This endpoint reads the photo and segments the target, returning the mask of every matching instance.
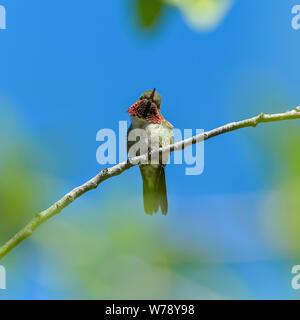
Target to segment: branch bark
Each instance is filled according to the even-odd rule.
[[[147,160],[151,156],[161,152],[171,152],[184,149],[189,146],[209,139],[222,134],[247,127],[255,127],[260,123],[281,121],[284,120],[300,119],[300,107],[296,107],[295,109],[284,113],[272,114],[261,114],[252,118],[237,122],[233,122],[228,124],[181,141],[167,147],[158,149],[148,154],[143,155],[130,159],[130,161],[120,163],[112,167],[104,169],[90,180],[69,192],[59,200],[47,209],[38,213],[28,224],[0,248],[0,260],[9,253],[9,252],[21,242],[32,235],[35,230],[42,224],[60,212],[78,198],[90,190],[95,189],[104,181],[112,177],[119,175],[123,172],[140,163]]]

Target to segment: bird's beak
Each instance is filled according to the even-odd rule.
[[[150,97],[150,100],[153,101],[154,96],[156,89],[154,88]]]

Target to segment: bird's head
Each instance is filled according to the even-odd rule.
[[[133,104],[127,111],[130,115],[131,116],[137,117],[143,119],[144,119],[149,122],[160,124],[163,120],[163,119],[160,112],[161,100],[161,96],[158,94],[154,88],[152,91],[145,91],[136,103]]]
[[[146,91],[141,95],[140,100],[146,99],[147,100],[153,101],[156,105],[159,110],[161,106],[162,99],[159,93],[154,89],[155,90],[150,90]]]

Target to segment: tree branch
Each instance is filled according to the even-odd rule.
[[[143,155],[130,159],[130,161],[120,163],[112,167],[104,169],[94,177],[82,185],[72,190],[47,209],[39,213],[20,231],[0,248],[0,260],[9,252],[21,242],[32,235],[35,230],[43,223],[52,217],[61,212],[64,208],[68,206],[76,199],[92,189],[96,189],[100,183],[112,177],[119,175],[123,172],[140,163],[148,160],[150,156],[157,154],[160,152],[171,152],[183,149],[193,144],[195,144],[219,135],[247,127],[256,127],[259,123],[270,122],[274,122],[284,120],[300,119],[300,107],[298,107],[293,110],[277,114],[261,114],[252,118],[237,122],[233,122],[215,129],[203,133],[166,147],[158,149],[148,154]]]

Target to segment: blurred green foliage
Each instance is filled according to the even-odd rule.
[[[274,239],[281,249],[289,255],[300,257],[300,234],[299,230],[300,222],[300,141],[299,126],[293,125],[295,126],[290,125],[288,131],[282,130],[277,139],[273,139],[273,149],[274,155],[281,163],[279,176],[280,178],[276,185],[276,196],[274,199],[275,216],[272,218],[275,220],[276,228],[273,235],[276,235],[276,239]]]
[[[0,154],[0,217],[1,221],[0,226],[0,238],[1,242],[5,242],[10,237],[31,218],[33,214],[40,206],[40,201],[42,201],[42,190],[39,186],[40,182],[34,172],[30,154],[32,153],[32,148],[22,132],[21,127],[17,120],[17,116],[9,106],[0,101],[0,126],[3,133],[0,137],[0,143],[1,147]]]
[[[163,10],[169,7],[175,7],[183,14],[184,19],[191,28],[202,31],[205,30],[211,30],[217,27],[225,16],[233,4],[233,0],[136,0],[136,4],[138,19],[142,27],[146,29],[150,29],[156,26],[162,16]]]
[[[154,26],[158,20],[161,15],[163,7],[163,0],[150,0],[152,1],[146,0],[137,0],[137,8],[139,20],[143,28],[150,28]]]
[[[93,298],[136,299],[140,298],[187,297],[193,297],[188,278],[187,270],[193,270],[201,265],[201,255],[195,253],[176,246],[166,241],[163,231],[149,221],[145,224],[143,217],[139,220],[136,214],[120,207],[116,210],[111,207],[106,209],[105,216],[100,218],[93,216],[93,224],[82,222],[78,224],[71,221],[67,223],[57,222],[52,227],[49,223],[44,230],[48,236],[40,234],[35,237],[38,245],[42,247],[42,251],[45,261],[50,254],[60,263],[53,267],[55,274],[64,273],[68,274],[68,278],[64,282],[69,287],[75,282],[78,287],[82,288],[81,297]],[[179,280],[187,283],[187,291],[175,292],[174,288]],[[198,289],[198,296],[205,295],[204,291]]]

